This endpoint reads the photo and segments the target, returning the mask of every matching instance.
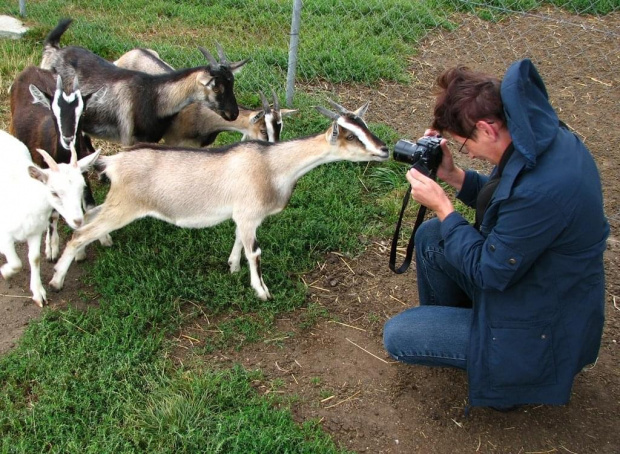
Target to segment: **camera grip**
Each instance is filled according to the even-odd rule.
[[[419,161],[412,166],[412,169],[415,169],[424,175],[430,178],[431,178],[431,173],[427,166],[423,163],[423,162]]]

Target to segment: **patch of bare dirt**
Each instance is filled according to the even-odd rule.
[[[340,446],[358,452],[387,453],[620,453],[620,435],[616,427],[620,410],[620,372],[619,368],[620,310],[615,301],[620,294],[618,226],[620,222],[620,161],[618,157],[620,96],[618,75],[609,69],[620,62],[618,47],[620,15],[615,14],[602,19],[578,17],[552,10],[544,16],[514,16],[496,25],[466,16],[459,30],[429,36],[420,53],[410,61],[412,83],[405,86],[385,82],[373,87],[321,86],[299,87],[304,90],[335,92],[345,105],[357,106],[370,99],[369,121],[391,125],[404,137],[413,139],[421,135],[431,119],[433,81],[443,69],[460,63],[502,75],[510,62],[523,57],[532,58],[544,78],[553,103],[562,118],[584,138],[596,160],[602,176],[606,209],[612,230],[605,258],[607,282],[607,319],[599,359],[594,368],[577,376],[570,404],[562,407],[527,406],[509,414],[475,407],[467,418],[464,413],[467,395],[467,375],[460,370],[409,366],[391,361],[382,346],[382,326],[388,318],[418,302],[414,269],[398,276],[388,269],[389,239],[378,239],[356,258],[332,253],[303,280],[308,284],[308,306],[281,318],[266,340],[237,351],[226,351],[205,357],[192,348],[193,339],[204,339],[208,335],[200,327],[187,327],[178,335],[179,355],[225,367],[237,362],[249,369],[261,369],[265,378],[254,384],[260,393],[276,393],[289,399],[290,408],[299,423],[314,417]],[[41,311],[28,299],[28,272],[22,272],[10,285],[0,279],[0,353],[11,347],[31,318]],[[52,307],[86,299],[78,274],[83,267],[75,266],[70,270],[64,292],[49,295]],[[329,315],[306,327],[317,307]],[[53,273],[46,263],[41,271],[45,283]],[[459,164],[466,167],[481,166],[459,156]]]
[[[383,322],[413,304],[417,299],[414,268],[401,275],[392,274],[387,265],[390,248],[375,242],[362,255],[352,258],[333,253],[315,270],[304,278],[309,286],[309,307],[279,319],[274,329],[264,341],[236,351],[219,352],[209,357],[192,358],[221,367],[239,363],[249,370],[259,369],[265,377],[254,385],[263,394],[277,393],[290,399],[288,404],[299,423],[314,418],[343,447],[356,452],[387,453],[453,453],[458,452],[529,453],[617,453],[620,441],[615,426],[617,422],[619,384],[617,339],[618,311],[609,303],[607,327],[598,363],[593,369],[578,375],[570,404],[562,407],[527,406],[510,413],[501,413],[485,408],[472,408],[469,417],[465,415],[468,388],[466,373],[457,369],[410,366],[393,361],[384,351],[382,341]],[[192,346],[192,339],[205,339],[205,333],[196,327],[183,332],[178,341],[184,348],[176,353],[185,355]],[[309,328],[301,328],[318,305],[330,314]]]

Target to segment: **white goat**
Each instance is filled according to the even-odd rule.
[[[82,206],[82,199],[85,183],[82,173],[98,158],[98,151],[78,161],[76,153],[73,149],[71,162],[67,164],[57,164],[47,152],[38,149],[50,169],[42,169],[33,164],[28,148],[20,141],[4,131],[0,131],[0,148],[3,154],[3,163],[0,167],[0,212],[0,252],[6,256],[7,262],[0,268],[0,272],[6,280],[22,269],[22,263],[16,252],[14,243],[28,241],[28,256],[31,269],[30,286],[35,303],[42,307],[46,299],[46,293],[40,278],[40,258],[41,238],[47,227],[49,218],[53,209],[58,211],[70,226],[75,229],[81,226],[84,221]]]
[[[111,180],[111,187],[104,203],[90,213],[95,218],[76,231],[56,266],[51,286],[60,291],[69,267],[79,249],[100,237],[122,227],[139,218],[150,216],[182,227],[193,228],[210,227],[230,218],[236,223],[236,238],[228,261],[231,273],[239,270],[242,247],[249,263],[251,276],[251,285],[260,299],[270,299],[271,295],[263,280],[260,269],[261,251],[256,240],[256,230],[265,218],[284,209],[299,178],[320,164],[342,160],[355,161],[384,161],[390,156],[385,143],[370,132],[362,117],[368,106],[368,102],[355,112],[350,112],[333,102],[340,115],[317,106],[318,111],[334,121],[326,132],[305,138],[276,143],[258,142],[239,142],[224,148],[200,150],[139,145],[126,152],[100,158],[94,166]]]
[[[273,110],[261,92],[262,109],[256,110],[246,108],[239,106],[239,116],[233,120],[223,118],[203,103],[193,103],[183,108],[172,120],[163,137],[165,143],[172,146],[201,147],[211,145],[215,140],[218,134],[223,131],[234,131],[243,134],[242,140],[262,140],[270,142],[278,142],[283,128],[283,117],[290,115],[298,111],[294,109],[280,109],[277,95],[273,92],[274,103]],[[118,67],[135,71],[139,71],[154,75],[170,73],[174,71],[173,67],[161,59],[156,51],[150,49],[136,48],[127,52],[113,63]]]

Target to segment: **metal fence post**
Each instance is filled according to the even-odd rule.
[[[290,38],[288,64],[286,92],[286,103],[288,108],[292,107],[297,60],[297,54],[299,38],[300,21],[302,5],[302,0],[294,0]]]
[[[25,17],[26,15],[26,0],[19,0],[19,5],[20,15],[21,17]]]

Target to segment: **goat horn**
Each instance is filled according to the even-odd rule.
[[[315,106],[315,107],[320,113],[329,118],[333,120],[336,120],[341,117],[337,114],[320,106]]]
[[[63,85],[62,80],[60,75],[57,75],[56,86],[56,90],[60,90],[62,93],[63,89]]]
[[[262,91],[259,91],[259,93],[261,100],[263,109],[265,113],[270,113],[271,111],[270,105]]]
[[[73,83],[73,92],[79,90],[79,84],[78,77],[77,74],[74,78]]]
[[[59,168],[56,162],[45,150],[37,148],[37,152],[42,156],[44,160],[47,164],[50,170],[54,171],[58,171],[60,169]]]
[[[216,69],[219,68],[219,64],[215,58],[204,48],[200,46],[197,47],[206,58],[209,62],[212,67],[212,69]]]
[[[332,145],[336,143],[337,141],[339,131],[338,124],[337,122],[333,122],[332,127],[332,132],[330,140],[330,142]]]
[[[280,111],[279,100],[276,93],[274,89],[272,87],[272,93],[274,101],[273,107],[275,111]]]
[[[348,110],[339,104],[335,102],[330,99],[327,100],[330,105],[335,108],[342,114],[346,114],[350,113]]]
[[[228,65],[229,63],[226,56],[225,55],[223,49],[219,43],[217,41],[216,43],[216,47],[220,61],[221,64],[224,65]]]

